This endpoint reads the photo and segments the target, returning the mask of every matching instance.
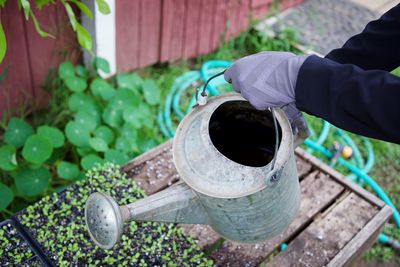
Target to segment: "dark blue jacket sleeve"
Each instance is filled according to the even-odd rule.
[[[378,20],[369,23],[362,33],[350,38],[342,48],[334,50],[324,58],[313,56],[308,57],[300,69],[296,85],[296,105],[301,110],[320,117],[339,127],[352,132],[366,136],[400,144],[400,78],[386,72],[400,66],[400,4],[389,11]]]
[[[399,4],[384,14],[380,19],[370,22],[361,33],[352,37],[346,42],[342,48],[336,49],[327,54],[325,57],[337,62],[347,64],[354,64],[366,70],[377,69],[391,71],[399,66],[400,66],[400,4]]]

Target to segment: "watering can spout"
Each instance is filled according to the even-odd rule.
[[[197,196],[193,192],[185,183],[180,182],[158,193],[130,204],[123,207],[129,210],[130,220],[139,221],[171,222],[175,223],[194,224],[208,224],[208,217],[199,201]]]
[[[122,235],[124,222],[133,220],[138,221],[168,222],[194,224],[208,224],[208,217],[203,207],[198,200],[198,197],[184,182],[180,182],[162,191],[148,197],[127,205],[119,206],[115,200],[106,194],[98,192],[92,194],[87,200],[85,210],[85,218],[89,233],[92,239],[96,244],[105,249],[111,249],[120,239]]]

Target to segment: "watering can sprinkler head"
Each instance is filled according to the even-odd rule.
[[[96,192],[90,195],[86,203],[85,212],[85,220],[89,234],[93,241],[100,247],[104,249],[111,249],[120,239],[122,235],[124,222],[127,218],[126,213],[123,213],[124,207],[120,207],[113,198],[103,193]]]

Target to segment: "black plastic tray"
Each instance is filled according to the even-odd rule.
[[[21,240],[27,244],[30,249],[33,253],[33,256],[28,259],[22,263],[18,264],[20,265],[25,266],[30,266],[29,262],[33,262],[36,260],[40,261],[41,265],[44,266],[53,266],[49,260],[44,254],[35,240],[30,237],[30,236],[20,223],[16,221],[13,219],[7,219],[7,220],[0,222],[0,227],[4,227],[2,226],[9,224],[16,230],[16,235],[18,235]],[[12,263],[10,266],[14,266]]]

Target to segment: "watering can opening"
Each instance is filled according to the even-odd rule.
[[[267,110],[263,111],[255,109],[249,102],[241,100],[234,100],[222,103],[213,113],[210,118],[209,125],[209,135],[212,143],[218,151],[231,160],[240,164],[252,167],[262,167],[270,163],[274,156],[276,139],[274,126],[271,112]],[[279,128],[279,137],[282,136],[280,125]],[[277,141],[281,143],[281,138]]]

